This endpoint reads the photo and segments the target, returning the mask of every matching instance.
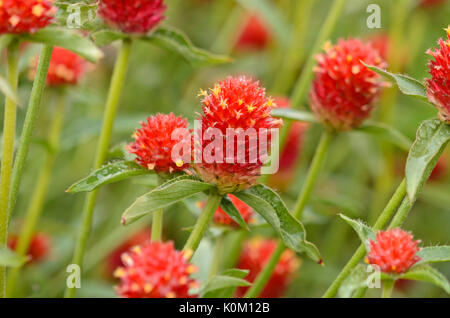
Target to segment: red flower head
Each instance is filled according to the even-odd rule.
[[[40,29],[45,27],[52,23],[57,9],[52,4],[53,0],[2,0],[0,3],[0,33],[13,33],[17,34],[26,33],[33,33]]]
[[[296,165],[301,154],[304,136],[309,125],[307,123],[299,122],[294,122],[291,126],[287,139],[286,144],[281,154],[279,164],[279,171],[270,178],[271,185],[279,190],[285,190],[290,184],[294,177]],[[276,106],[280,108],[290,108],[290,101],[286,98],[276,98],[275,101]]]
[[[369,39],[369,43],[370,43],[372,47],[378,51],[381,58],[385,60],[387,60],[389,55],[390,43],[390,39],[388,34],[384,33],[379,33],[372,35]]]
[[[233,203],[242,216],[244,220],[246,223],[250,223],[252,220],[253,215],[253,211],[250,207],[240,200],[234,196],[230,194],[229,193],[228,197]],[[223,225],[230,225],[236,227],[240,226],[233,220],[232,220],[230,216],[219,207],[216,211],[213,218],[216,223]]]
[[[253,81],[245,77],[230,77],[215,85],[215,87],[208,92],[202,90],[200,94],[204,97],[202,101],[203,105],[203,115],[201,115],[201,130],[196,132],[196,138],[204,138],[195,141],[195,163],[194,168],[204,181],[217,185],[221,193],[229,193],[247,188],[254,184],[260,175],[263,162],[267,157],[271,141],[271,129],[280,127],[283,121],[270,116],[270,112],[274,104],[271,98],[266,97],[264,88],[260,87],[258,82]]]
[[[341,40],[334,47],[328,43],[325,47],[325,53],[317,56],[318,65],[315,69],[315,78],[310,96],[312,109],[318,118],[325,124],[336,130],[349,130],[359,126],[364,120],[370,116],[373,102],[379,94],[382,87],[385,83],[381,81],[380,76],[363,65],[361,61],[367,64],[385,68],[386,64],[380,56],[379,52],[370,45],[364,44],[361,40],[355,39]]]
[[[47,257],[50,251],[51,244],[50,239],[46,234],[41,233],[37,233],[33,235],[33,236],[30,242],[27,254],[31,262],[35,263],[41,261]],[[15,250],[17,247],[18,239],[18,235],[10,235],[8,239],[8,245],[10,249]]]
[[[447,0],[422,0],[419,4],[420,7],[425,8],[429,8],[444,4]]]
[[[450,124],[450,47],[450,26],[446,29],[448,38],[445,42],[442,38],[438,41],[440,48],[434,51],[430,50],[426,51],[435,59],[429,62],[429,72],[431,75],[431,79],[426,79],[427,90],[427,94],[430,101],[435,104],[438,109],[441,120]]]
[[[113,274],[116,269],[121,266],[126,266],[122,261],[121,255],[129,250],[133,247],[138,245],[142,245],[147,242],[150,242],[151,235],[151,231],[149,229],[145,229],[140,231],[127,240],[123,243],[107,256],[105,265],[106,273],[109,277],[113,277]]]
[[[184,148],[191,149],[190,146],[191,139],[187,120],[181,117],[177,117],[173,113],[167,114],[158,114],[155,116],[148,117],[146,122],[141,122],[141,129],[137,129],[133,136],[136,141],[128,145],[128,151],[136,155],[136,163],[151,170],[155,169],[158,173],[169,173],[176,171],[183,170],[189,166],[188,162],[190,161],[190,154],[181,152]],[[177,131],[184,132],[181,139],[175,136]],[[180,153],[176,153],[174,148],[180,146]],[[186,147],[181,146],[186,145]]]
[[[87,63],[85,60],[76,54],[63,48],[55,47],[53,50],[52,56],[47,77],[47,85],[51,86],[70,85],[74,85],[78,84],[86,69]],[[36,58],[34,64],[34,68],[31,73],[31,77],[34,78],[38,62],[38,58]]]
[[[163,0],[100,0],[98,11],[99,15],[106,21],[126,33],[136,33],[143,34],[148,32],[154,28],[158,23],[164,19],[164,14],[166,7]]]
[[[277,241],[272,239],[255,238],[245,244],[243,248],[237,268],[246,269],[250,271],[246,279],[250,282],[254,282],[256,278],[267,262],[270,258],[277,245]],[[300,260],[296,256],[294,252],[290,250],[285,250],[266,286],[259,296],[262,298],[278,298],[282,296],[290,282],[291,282],[300,264]],[[242,297],[249,287],[239,287],[237,290],[237,296]]]
[[[378,265],[382,271],[388,273],[403,273],[421,259],[415,254],[421,249],[417,246],[421,241],[413,241],[413,238],[411,234],[400,229],[399,228],[383,231],[379,231],[376,236],[376,241],[370,241],[370,253],[369,251],[366,261],[370,264]]]
[[[175,250],[172,242],[165,243],[155,242],[134,247],[127,253],[122,254],[122,259],[125,265],[116,269],[115,276],[121,279],[120,285],[116,288],[117,292],[121,297],[132,298],[183,298],[192,297],[189,293],[189,289],[197,287],[197,282],[189,276],[197,270],[195,266],[188,263],[188,258],[186,253],[180,252]]]
[[[261,18],[256,15],[249,15],[246,20],[243,28],[237,40],[236,44],[236,48],[243,50],[250,49],[261,50],[265,48],[268,44],[270,40],[270,33],[268,28],[265,22]]]

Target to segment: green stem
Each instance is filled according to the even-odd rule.
[[[9,210],[11,214],[14,209],[15,205],[28,153],[30,142],[31,144],[32,135],[38,115],[44,90],[46,85],[46,80],[52,54],[53,50],[53,46],[44,46],[41,51],[39,60],[27,110],[20,141],[18,147],[13,170],[12,183],[10,197]]]
[[[333,134],[332,132],[325,130],[322,134],[321,140],[318,145],[306,179],[299,196],[292,214],[297,218],[301,220],[303,211],[310,198],[313,189],[319,174],[322,169],[330,144]]]
[[[16,102],[6,96],[5,103],[2,148],[0,182],[0,247],[6,247],[8,234],[9,212],[9,196],[11,188],[12,169],[14,157],[14,148],[16,124],[17,108]],[[14,93],[17,93],[19,70],[18,72],[19,52],[19,40],[13,40],[8,47],[8,81]],[[6,267],[0,266],[0,298],[4,298],[6,290]]]
[[[293,213],[296,218],[301,219],[303,211],[310,198],[313,188],[325,160],[333,134],[325,129],[318,145],[305,182],[294,209]],[[265,286],[270,278],[282,254],[286,247],[282,242],[279,242],[271,257],[258,276],[252,286],[247,292],[244,297],[247,298],[254,298],[258,296]]]
[[[152,220],[151,239],[151,241],[156,242],[161,241],[162,239],[163,216],[163,210],[158,210],[153,213]]]
[[[400,227],[403,225],[410,211],[412,206],[410,202],[408,197],[405,197],[400,207],[395,216],[391,222],[389,226],[389,229]]]
[[[325,298],[330,298],[334,297],[337,293],[339,288],[344,280],[348,277],[353,270],[364,257],[366,253],[365,247],[362,243],[350,260],[348,262],[341,271],[335,280],[328,289],[323,296]],[[406,195],[406,182],[404,179],[399,186],[391,199],[379,217],[373,228],[376,231],[381,229],[387,224],[394,214]]]
[[[392,293],[394,288],[395,282],[394,280],[385,280],[383,283],[382,299],[383,298],[391,298]]]
[[[52,113],[53,118],[50,129],[48,140],[50,149],[46,156],[45,162],[38,178],[26,215],[23,227],[18,240],[16,251],[16,253],[22,256],[25,256],[28,250],[31,239],[35,231],[36,225],[43,209],[44,204],[55,161],[58,151],[61,132],[64,120],[65,94],[61,92],[58,97],[56,111]],[[10,269],[8,276],[7,292],[8,298],[13,295],[16,282],[19,276],[21,268]]]
[[[94,169],[98,169],[103,165],[107,155],[115,119],[125,78],[126,72],[128,67],[131,48],[132,43],[131,40],[124,40],[116,62],[109,90],[109,93],[104,114],[102,129],[97,147],[96,157],[94,163]],[[82,222],[73,257],[72,264],[76,264],[82,268],[84,254],[88,238],[90,233],[94,209],[98,191],[94,190],[87,195],[83,211]],[[76,288],[67,288],[65,294],[65,298],[73,298],[76,292]]]
[[[215,212],[219,206],[222,199],[222,196],[214,192],[210,192],[208,199],[202,213],[198,219],[191,234],[188,239],[184,246],[183,251],[190,253],[192,253],[191,258],[199,246],[202,239],[207,228],[213,217]]]

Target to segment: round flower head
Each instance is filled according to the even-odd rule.
[[[135,142],[130,143],[127,148],[129,152],[137,156],[136,161],[138,164],[151,170],[153,169],[159,173],[172,173],[172,172],[186,169],[189,165],[190,158],[190,154],[181,150],[188,148],[190,153],[190,144],[191,139],[187,120],[181,117],[177,117],[172,113],[168,114],[159,114],[147,118],[146,122],[141,122],[141,128],[136,130],[133,135]],[[172,154],[174,147],[180,147],[180,153],[176,153]],[[177,138],[177,131],[184,133],[181,139]]]
[[[427,53],[435,59],[429,62],[429,72],[431,75],[431,79],[426,79],[427,93],[429,99],[438,109],[441,120],[450,124],[450,50],[450,26],[446,29],[448,38],[445,41],[441,38],[438,43],[440,47],[433,51],[429,49]]]
[[[38,262],[44,260],[48,255],[50,251],[51,244],[50,242],[50,238],[46,235],[42,233],[35,233],[32,238],[29,245],[27,255],[29,259],[32,263]],[[18,239],[18,235],[10,235],[8,239],[8,245],[10,249],[15,250],[17,247]]]
[[[129,250],[133,247],[138,245],[142,245],[145,243],[150,242],[151,235],[151,231],[148,229],[144,229],[135,234],[124,242],[107,256],[106,261],[105,267],[106,273],[108,277],[112,277],[114,272],[117,268],[121,266],[125,266],[122,260],[121,255]]]
[[[272,239],[254,238],[244,245],[237,268],[249,270],[249,274],[245,279],[253,283],[271,256],[277,245],[277,241]],[[278,298],[282,296],[289,284],[293,279],[296,272],[300,265],[300,261],[296,256],[294,252],[290,250],[285,250],[280,259],[266,286],[260,294],[259,297],[264,298]],[[237,290],[237,296],[242,297],[248,289],[248,287],[239,287]]]
[[[87,63],[83,58],[72,52],[63,48],[55,47],[53,51],[49,68],[47,76],[47,85],[51,86],[70,85],[77,85],[84,74],[86,69]],[[36,68],[38,63],[38,58],[36,58],[34,65],[34,69],[32,70],[31,77],[34,78],[36,72]]]
[[[249,15],[246,20],[243,28],[237,40],[236,44],[236,48],[241,50],[252,49],[261,50],[265,48],[268,44],[270,40],[270,33],[266,25],[263,20],[256,15]]]
[[[27,33],[33,33],[40,29],[45,27],[52,23],[57,9],[52,4],[53,0],[0,0],[0,33],[12,33],[16,34]]]
[[[291,126],[287,139],[286,144],[280,156],[279,167],[278,171],[270,179],[270,185],[280,190],[284,190],[289,186],[295,175],[295,169],[302,150],[304,136],[308,128],[308,124],[303,122],[294,122]],[[280,108],[290,108],[290,101],[286,98],[276,98],[275,101],[276,106]]]
[[[166,7],[163,0],[100,0],[98,11],[99,15],[106,21],[115,27],[126,33],[133,33],[144,34],[152,30],[158,23],[164,19],[164,14]]]
[[[266,97],[264,88],[260,87],[259,83],[245,77],[230,77],[217,84],[208,92],[202,90],[199,94],[203,96],[203,113],[200,118],[201,122],[201,130],[196,131],[196,139],[194,143],[195,163],[194,168],[204,181],[216,185],[221,193],[229,193],[247,188],[254,184],[260,175],[262,167],[270,149],[272,128],[279,128],[283,121],[270,116],[270,112],[274,104],[271,98]]]
[[[239,212],[246,223],[248,223],[252,221],[253,214],[253,210],[246,204],[234,196],[229,193],[228,197],[233,203]],[[230,216],[219,207],[216,211],[214,215],[213,220],[217,223],[223,225],[230,225],[236,227],[240,226],[233,220],[232,220]]]
[[[398,228],[385,231],[379,231],[376,236],[376,241],[370,241],[370,251],[365,262],[379,266],[381,270],[386,273],[403,273],[421,259],[415,254],[421,249],[417,246],[421,241],[413,241],[413,238],[411,234],[400,229]]]
[[[381,77],[366,67],[361,62],[383,68],[387,66],[380,56],[379,52],[371,46],[357,39],[350,39],[346,40],[340,39],[337,45],[331,46],[328,42],[325,46],[325,53],[317,56],[318,65],[315,69],[315,77],[310,95],[312,109],[318,119],[328,126],[336,130],[349,130],[358,127],[364,120],[370,116],[372,105],[385,83],[381,81]]]
[[[183,298],[192,297],[189,293],[189,289],[197,287],[197,282],[189,276],[196,271],[196,267],[187,261],[189,255],[175,250],[172,242],[163,243],[159,242],[154,242],[138,246],[132,248],[129,252],[122,254],[122,259],[125,265],[116,269],[115,274],[121,281],[120,285],[116,287],[116,291],[121,297],[130,298]]]

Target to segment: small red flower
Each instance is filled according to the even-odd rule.
[[[143,34],[148,32],[154,28],[157,24],[165,18],[163,14],[165,13],[166,7],[163,0],[101,0],[99,4],[98,13],[104,20],[126,33],[136,33]]]
[[[400,229],[399,228],[383,231],[379,231],[376,236],[376,241],[370,241],[370,253],[369,251],[366,261],[370,264],[378,265],[382,271],[388,273],[403,273],[420,260],[420,258],[416,255],[420,248],[416,246],[422,241],[413,241],[413,238],[411,234]]]
[[[295,169],[301,154],[304,138],[309,125],[303,122],[294,122],[291,126],[285,146],[280,156],[279,167],[278,172],[270,177],[270,185],[280,190],[285,190],[289,186],[295,175]],[[290,108],[290,101],[286,98],[276,98],[275,101],[276,106],[280,108]]]
[[[150,242],[151,236],[151,232],[148,228],[140,231],[128,239],[107,256],[106,261],[105,267],[106,273],[108,277],[113,277],[113,274],[116,269],[121,266],[125,266],[122,260],[121,255],[129,250],[133,247],[138,245],[142,245],[145,243]]]
[[[426,80],[428,98],[438,109],[441,120],[450,124],[450,46],[450,26],[446,29],[448,38],[445,42],[442,38],[438,41],[440,48],[433,51],[428,49],[427,53],[435,59],[429,62],[429,72],[431,75],[431,79]]]
[[[84,74],[86,69],[87,63],[83,58],[72,52],[63,48],[55,47],[53,50],[52,56],[47,76],[47,85],[51,86],[70,85],[77,85]],[[31,77],[34,78],[38,62],[38,58],[35,58],[34,68],[31,73]]]
[[[421,2],[419,4],[420,7],[424,8],[428,8],[438,6],[443,4],[448,0],[421,0]]]
[[[204,181],[217,185],[221,193],[229,193],[247,188],[254,184],[260,175],[261,169],[270,149],[271,135],[271,129],[280,127],[282,120],[273,118],[270,114],[271,109],[274,105],[273,100],[267,97],[264,88],[260,87],[258,82],[253,81],[245,77],[230,77],[213,86],[209,93],[202,90],[200,95],[204,96],[203,101],[203,113],[200,118],[201,122],[201,131],[196,131],[197,139],[203,136],[203,140],[195,140],[195,168],[197,172]],[[240,138],[231,137],[230,133],[241,134]],[[246,134],[245,143],[238,141],[244,139],[242,134]]]
[[[242,269],[246,269],[250,271],[246,279],[250,282],[254,282],[256,278],[270,258],[277,245],[277,241],[272,239],[255,238],[245,244],[238,263],[238,268]],[[292,281],[296,272],[300,265],[300,261],[296,256],[294,252],[290,250],[285,250],[283,254],[267,284],[259,296],[262,298],[278,298],[282,296],[290,282]],[[242,297],[248,289],[248,287],[239,287],[237,290],[237,297]]]
[[[197,287],[197,282],[189,276],[198,269],[187,261],[188,258],[186,253],[176,251],[172,242],[163,243],[159,242],[153,242],[134,247],[127,253],[122,254],[122,259],[125,265],[116,269],[115,276],[121,279],[120,285],[116,287],[117,292],[121,297],[130,298],[183,298],[192,297],[189,293],[189,289]]]
[[[139,165],[161,173],[170,173],[174,171],[178,171],[183,170],[189,166],[190,157],[190,153],[184,153],[182,149],[191,149],[190,143],[191,141],[190,132],[187,128],[188,124],[187,120],[181,117],[177,117],[172,113],[168,114],[158,114],[155,116],[148,117],[146,122],[141,122],[141,129],[137,129],[133,136],[135,138],[135,142],[129,144],[127,148],[129,152],[137,156],[136,161]],[[177,131],[184,132],[178,139]],[[175,146],[180,147],[179,153],[174,150]]]
[[[32,263],[38,262],[43,260],[49,255],[51,246],[50,238],[45,234],[41,233],[37,233],[33,235],[33,236],[30,242],[28,250],[27,255]],[[10,235],[8,239],[8,245],[10,249],[15,250],[17,247],[18,239],[18,235]]]
[[[387,66],[380,56],[379,52],[370,45],[364,43],[358,39],[351,39],[345,40],[341,39],[336,46],[325,45],[325,53],[317,56],[318,65],[315,69],[315,78],[310,95],[312,109],[319,120],[336,130],[348,130],[358,127],[364,120],[370,116],[372,105],[385,84],[379,75],[364,66],[361,62],[383,68]]]
[[[264,21],[259,16],[255,15],[249,15],[246,19],[244,26],[237,40],[236,44],[236,48],[242,50],[250,49],[261,50],[265,48],[268,44],[270,40],[270,33],[269,29]]]
[[[242,216],[245,222],[248,223],[252,221],[253,214],[253,210],[246,204],[234,196],[229,193],[228,197],[233,203]],[[213,220],[217,223],[223,225],[230,225],[236,227],[240,226],[233,220],[231,218],[228,214],[219,207],[216,211],[214,215]]]
[[[16,34],[27,33],[33,33],[40,29],[45,27],[54,21],[54,16],[57,10],[52,4],[54,0],[2,0],[0,3],[0,33],[12,33]]]

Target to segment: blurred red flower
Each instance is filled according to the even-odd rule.
[[[241,215],[246,223],[251,223],[253,215],[253,210],[246,204],[234,196],[228,193],[228,197],[233,203]],[[219,207],[216,211],[213,218],[214,222],[223,225],[230,225],[234,227],[239,227],[239,225],[233,220],[231,218],[228,214]]]
[[[32,236],[29,246],[28,250],[27,255],[32,263],[39,262],[45,259],[49,255],[51,247],[51,241],[49,236],[43,233],[37,233]],[[10,235],[8,239],[8,245],[11,250],[16,250],[18,241],[18,235]]]
[[[253,14],[247,16],[243,27],[238,37],[236,44],[236,48],[239,50],[248,50],[246,49],[261,50],[266,48],[270,40],[270,32],[268,27],[264,20],[257,15]]]

